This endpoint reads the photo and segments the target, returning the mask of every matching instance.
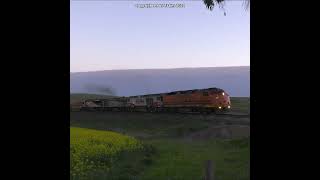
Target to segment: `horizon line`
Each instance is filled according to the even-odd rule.
[[[166,70],[173,69],[187,69],[204,68],[219,68],[236,67],[250,67],[250,65],[243,65],[239,66],[218,66],[202,67],[186,67],[170,68],[150,68],[134,69],[136,68],[132,69],[112,69],[100,70],[84,71],[70,72],[70,74],[73,73],[87,73],[94,72],[111,71],[116,71],[133,70],[164,70],[168,69]]]

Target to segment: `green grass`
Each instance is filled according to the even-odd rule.
[[[231,98],[232,111],[236,112],[249,113],[250,113],[250,97],[231,97],[230,100]]]
[[[129,153],[118,156],[118,162],[113,164],[112,173],[110,172],[108,178],[111,174],[118,179],[127,179],[130,177],[135,177],[140,180],[166,180],[170,178],[170,180],[192,180],[201,179],[204,174],[204,164],[206,160],[213,160],[216,166],[215,173],[215,180],[249,180],[250,164],[250,138],[226,140],[218,139],[203,139],[191,140],[187,138],[190,134],[201,131],[221,123],[245,125],[250,125],[250,118],[228,119],[228,117],[218,117],[202,115],[159,113],[161,114],[145,113],[93,112],[71,112],[71,117],[70,122],[71,126],[101,130],[106,131],[115,131],[135,138],[142,143],[144,148],[135,155]],[[250,98],[231,98],[234,112],[249,113]]]
[[[158,114],[146,113],[135,113],[125,112],[121,113],[117,112],[112,113],[110,112],[71,112],[71,120],[70,122],[72,126],[80,127],[103,130],[111,130],[127,134],[133,136],[141,138],[172,137],[181,137],[186,134],[194,132],[203,129],[205,129],[212,124],[220,122],[217,120],[204,116],[185,114],[168,114],[162,113]]]
[[[122,176],[123,178],[128,177],[135,176],[141,172],[144,166],[145,157],[149,152],[145,145],[144,145],[139,141],[134,138],[113,132],[93,130],[88,129],[71,127],[70,130],[71,135],[70,138],[70,160],[71,164],[70,169],[70,179],[106,179],[106,177],[118,177]]]
[[[216,168],[214,172],[216,180],[249,180],[249,152],[250,142],[248,138],[235,140],[221,140],[199,141],[194,142],[178,139],[161,139],[149,141],[152,145],[156,147],[159,152],[153,164],[148,168],[146,170],[140,179],[167,179],[169,178],[173,180],[199,180],[203,179],[204,171],[204,165],[207,160],[212,160]]]

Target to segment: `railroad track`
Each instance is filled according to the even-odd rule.
[[[239,117],[250,117],[250,114],[238,114],[226,113],[224,114],[215,114],[213,115],[220,116],[224,116]]]
[[[219,116],[235,117],[240,117],[238,118],[244,117],[242,118],[249,117],[250,117],[250,114],[236,113],[211,113],[209,114],[202,114],[204,115]],[[203,113],[200,112],[180,112],[178,113],[185,114],[195,114],[199,115]]]
[[[241,118],[250,117],[250,114],[236,113],[216,113],[204,114],[200,112],[151,112],[139,111],[136,111],[132,112],[124,112],[127,113],[137,113],[158,114],[189,114],[199,115],[212,116],[221,116],[232,117],[236,117]],[[94,112],[106,112],[119,113],[123,113],[123,111],[91,111]]]

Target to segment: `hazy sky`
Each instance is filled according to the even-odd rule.
[[[217,7],[212,11],[207,10],[202,1],[169,1],[166,3],[184,3],[186,8],[136,8],[134,5],[138,3],[163,3],[167,1],[131,1],[71,1],[71,33],[70,31],[71,43],[70,72],[95,71],[99,70],[120,69],[170,68],[189,67],[243,66],[250,66],[250,12],[245,10],[241,1],[231,1],[227,2],[225,7],[226,13],[225,17],[222,10]]]

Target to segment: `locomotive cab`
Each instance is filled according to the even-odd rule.
[[[213,110],[224,111],[229,111],[227,110],[231,109],[231,104],[229,94],[227,94],[224,90],[220,89],[210,89],[207,91],[203,92],[203,96],[207,96],[209,99],[210,103],[209,107],[213,109]]]
[[[217,93],[213,93],[212,96],[213,97],[212,102],[219,110],[229,110],[231,107],[230,96],[224,91]]]

